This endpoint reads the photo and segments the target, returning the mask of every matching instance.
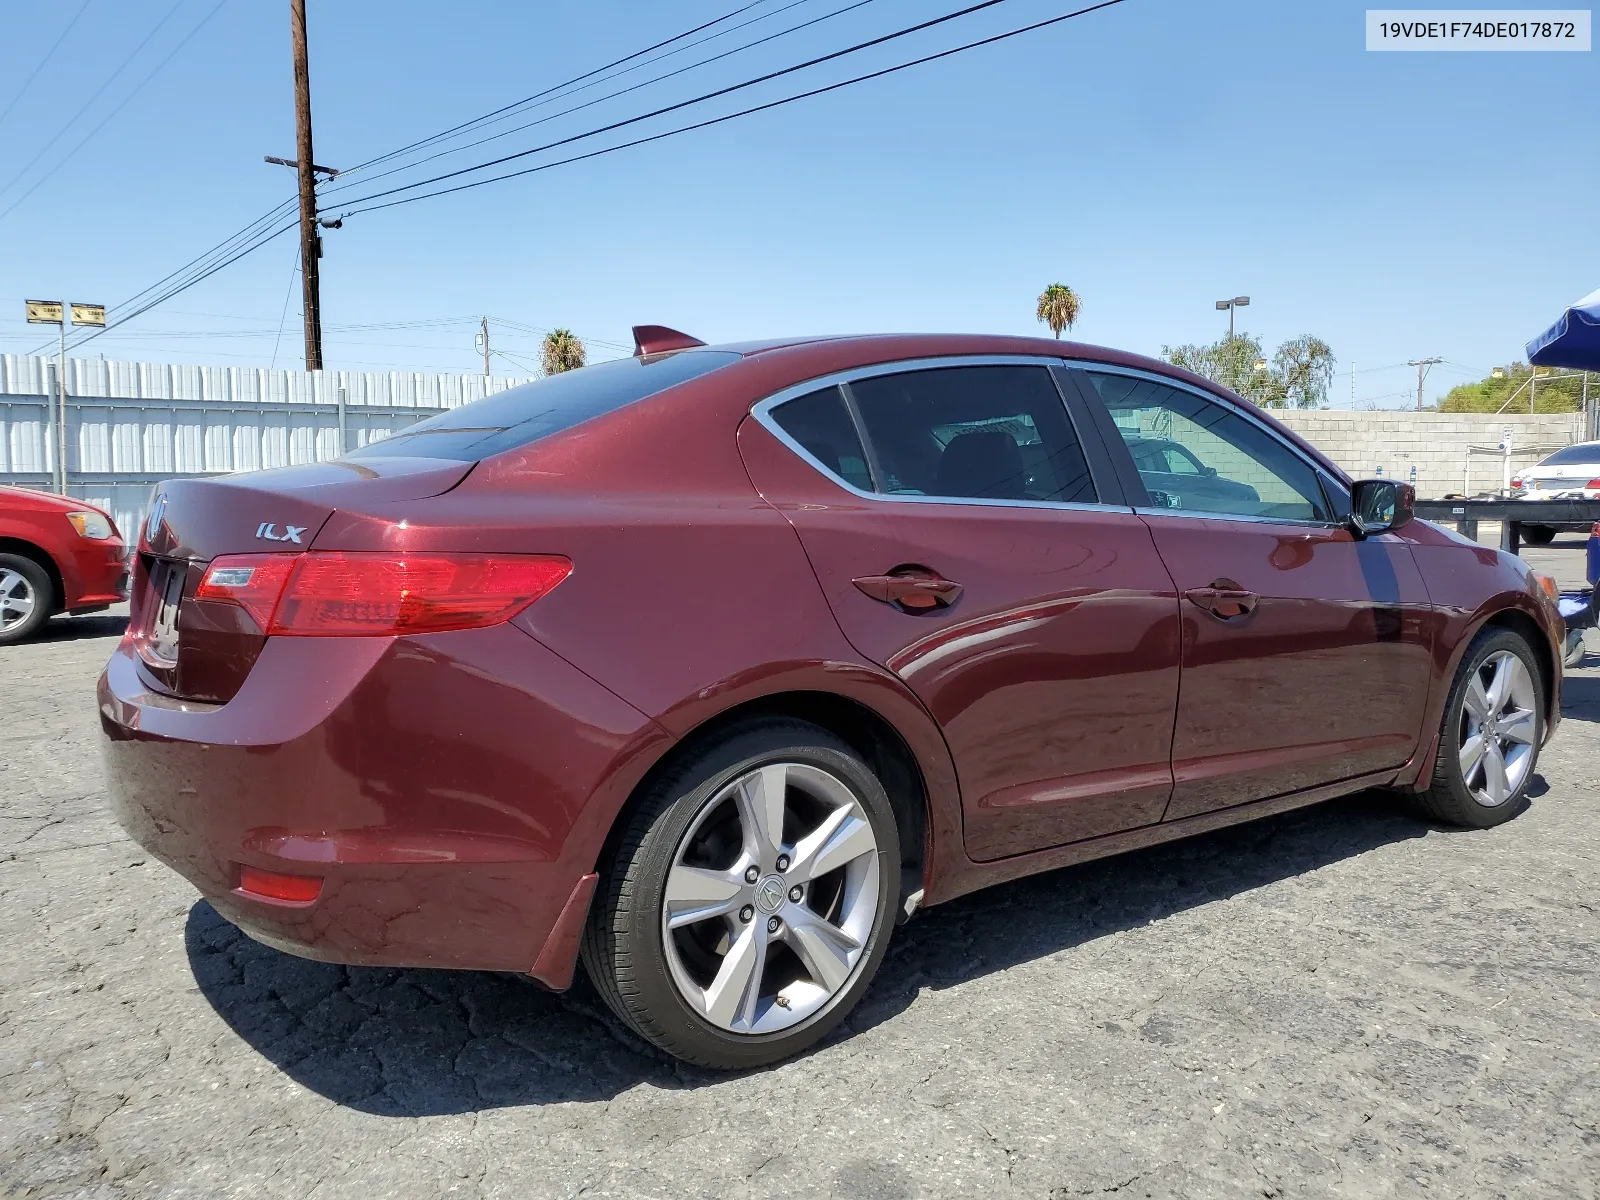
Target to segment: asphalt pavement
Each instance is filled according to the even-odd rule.
[[[253,943],[123,835],[105,811],[92,685],[122,626],[115,615],[53,621],[47,639],[0,652],[0,1193],[7,1197],[730,1197],[1098,1196],[1165,1197],[1418,1196],[1597,1197],[1600,1180],[1600,655],[1568,676],[1564,725],[1542,759],[1530,809],[1500,830],[1470,834],[1427,826],[1387,796],[1371,794],[1005,886],[927,912],[901,931],[865,1004],[820,1050],[771,1070],[727,1076],[682,1067],[641,1045],[614,1022],[586,986],[556,997],[508,975],[334,967],[300,960]],[[1529,553],[1571,575],[1578,541]]]

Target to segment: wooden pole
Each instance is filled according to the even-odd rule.
[[[320,299],[320,239],[317,233],[317,221],[305,6],[304,0],[290,0],[297,145],[304,319],[305,368],[312,371],[323,369]]]

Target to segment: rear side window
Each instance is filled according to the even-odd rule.
[[[849,384],[882,475],[878,490],[887,494],[1029,501],[1094,503],[1097,499],[1083,453],[1060,396],[1048,371],[1042,367],[997,365],[932,369],[858,379]]]
[[[387,439],[374,442],[345,456],[354,459],[388,456],[439,458],[474,461],[528,444],[738,361],[741,356],[734,352],[693,350],[664,355],[609,361],[540,379],[420,422]]]
[[[872,491],[872,482],[862,445],[839,388],[835,386],[819,390],[786,402],[774,408],[771,415],[775,422],[814,459],[830,472],[861,491]]]
[[[1564,465],[1600,462],[1600,445],[1589,443],[1566,447],[1544,458],[1538,465]]]

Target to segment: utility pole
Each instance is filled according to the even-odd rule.
[[[1430,357],[1419,360],[1408,360],[1407,364],[1418,368],[1418,377],[1416,401],[1416,409],[1420,412],[1423,408],[1423,394],[1424,382],[1428,368],[1442,362],[1442,358],[1436,357]]]
[[[308,372],[323,369],[319,270],[321,251],[317,222],[305,5],[305,0],[290,0],[293,65],[297,135],[297,168],[299,188],[301,251],[304,317],[305,363]]]
[[[491,376],[489,327],[487,316],[483,316],[482,323],[481,345],[483,358],[483,372],[486,379]]]

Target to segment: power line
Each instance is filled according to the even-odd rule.
[[[43,148],[8,182],[0,190],[0,195],[11,189],[61,138],[95,102],[168,22],[186,0],[177,0],[145,37],[66,123],[48,140]]]
[[[290,198],[194,259],[113,308],[113,313],[133,309],[107,325],[72,342],[75,346],[96,338],[178,295],[287,231],[290,225],[268,232],[270,225],[293,207],[296,198]],[[711,27],[759,6],[768,0],[754,0],[726,14],[547,89],[521,101],[364,162],[348,170],[355,171],[422,146],[510,110],[530,100],[557,91]],[[179,0],[157,26],[113,74],[113,80],[185,0]],[[109,78],[89,101],[90,105],[109,84]],[[62,131],[71,126],[70,120]]]
[[[391,159],[406,152],[433,144],[443,138],[481,124],[536,100],[688,37],[759,6],[768,0],[753,0],[731,12],[585,73],[480,116],[355,165],[341,173],[348,174]]]
[[[175,282],[204,270],[220,256],[225,256],[289,212],[296,201],[290,197],[224,240],[156,282],[111,308],[113,314],[139,304],[152,294],[160,291]],[[72,344],[77,345],[93,336],[99,336],[98,332],[79,339]],[[169,292],[163,299],[167,299],[185,289],[179,286],[176,291]],[[47,348],[50,343],[43,343],[39,349]],[[114,324],[123,323],[120,317]]]
[[[287,312],[292,295],[295,276],[299,272],[300,260],[300,251],[297,247],[292,264],[277,331],[274,340],[274,345],[272,357],[269,369],[275,368],[275,364],[281,343],[282,334],[286,324]]]
[[[92,0],[84,0],[78,10],[38,62],[33,70],[4,109],[0,111],[0,123],[5,119],[21,99],[85,12]]]
[[[218,0],[217,4],[206,15],[161,61],[142,81],[138,84],[82,139],[64,156],[6,209],[0,213],[0,220],[4,219],[69,161],[150,82],[221,9],[228,0]]]
[[[1119,4],[1125,0],[1104,0],[1096,4],[944,51],[735,112],[590,152],[485,179],[343,212],[342,218],[446,195],[597,157],[712,126],[882,77],[973,49],[998,42]],[[425,185],[424,182],[362,198],[368,200]],[[593,134],[585,134],[563,140],[567,143]],[[466,173],[462,170],[444,178]]]
[[[422,187],[524,158],[528,156],[632,125],[766,82],[925,30],[997,5],[1007,0],[980,0],[980,2],[959,10],[796,64],[680,102],[517,153],[490,160],[482,163],[358,198],[349,203],[361,204],[404,191]],[[1107,4],[1098,4],[1095,8],[1104,7],[1122,0],[1107,0]],[[515,177],[509,174],[500,178]],[[746,110],[752,113],[760,109]]]
[[[1124,0],[1100,0],[1102,2],[920,58],[736,112],[570,158],[357,210],[367,212],[456,192],[600,156],[710,126],[844,88],[1044,28],[1118,4]],[[294,221],[271,230],[270,225],[293,201],[287,201],[180,269],[116,308],[127,308],[143,298],[137,307],[73,343],[75,347],[115,329],[201,282],[295,227]],[[786,74],[1003,2],[999,0],[988,1],[878,39],[653,113],[564,140],[555,146],[604,132]],[[355,204],[423,186],[430,181],[423,181],[360,199]],[[468,171],[497,164],[488,162]],[[463,170],[442,178],[468,173]],[[511,158],[525,157],[532,150]]]
[[[264,231],[253,240],[241,246],[222,259],[190,272],[182,279],[124,315],[120,316],[103,327],[97,328],[72,343],[73,349],[93,340],[149,311],[176,295],[199,283],[264,246],[297,226],[297,221],[280,226],[271,232]]]
[[[462,145],[451,147],[350,183],[339,184],[322,190],[325,197],[412,169],[439,158],[459,153],[532,128],[672,78],[865,6],[876,0],[854,0],[854,2],[822,15],[690,64],[537,119]],[[558,99],[566,99],[590,87],[619,77],[647,64],[642,64],[576,89]],[[757,20],[767,19],[808,0],[798,0]],[[675,54],[712,39],[707,38],[669,53]],[[552,98],[532,107],[540,107],[558,98]],[[735,30],[756,22],[750,21],[734,27]],[[732,30],[710,36],[718,37]]]

